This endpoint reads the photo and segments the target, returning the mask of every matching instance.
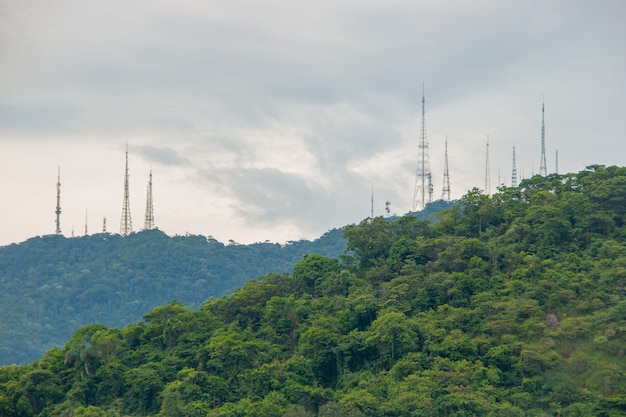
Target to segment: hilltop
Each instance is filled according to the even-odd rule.
[[[232,295],[207,300],[195,311],[174,300],[145,314],[142,322],[130,324],[121,330],[94,323],[76,332],[61,349],[53,348],[33,364],[0,368],[0,414],[8,416],[39,415],[105,416],[114,415],[322,417],[339,416],[619,416],[626,415],[626,224],[626,168],[593,166],[577,174],[536,177],[523,181],[519,188],[503,188],[491,197],[473,189],[453,207],[438,214],[432,224],[407,215],[391,221],[376,217],[344,228],[348,252],[337,259],[316,254],[303,257],[288,274],[271,273],[250,281]]]
[[[233,242],[226,245],[210,237],[195,235],[170,237],[158,230],[147,230],[124,237],[116,234],[100,234],[71,238],[55,235],[32,238],[23,243],[0,247],[0,317],[0,365],[31,362],[53,346],[60,347],[77,329],[92,323],[121,328],[142,318],[144,313],[175,298],[185,306],[194,309],[207,299],[230,294],[249,280],[268,273],[291,273],[294,264],[307,254],[318,254],[335,259],[345,251],[346,243],[342,228],[334,228],[313,241],[301,240],[280,244],[267,242],[244,245]],[[434,202],[415,214],[418,218],[425,219],[434,212],[450,207],[452,203]]]

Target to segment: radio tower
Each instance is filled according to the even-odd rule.
[[[433,187],[432,184],[432,178],[429,166],[428,144],[426,135],[425,114],[425,102],[424,89],[423,87],[422,106],[422,115],[420,135],[420,140],[418,150],[418,158],[412,210],[414,212],[425,207],[427,202],[428,203],[432,202]],[[426,194],[428,191],[428,198]]]
[[[541,139],[541,155],[540,164],[539,175],[544,177],[547,176],[547,169],[545,149],[545,118],[544,105],[544,101],[542,101],[542,116]]]
[[[371,212],[370,219],[372,219],[373,221],[374,215],[374,193],[373,186],[372,184],[371,197]]]
[[[55,211],[56,217],[55,223],[56,225],[55,232],[57,235],[61,234],[60,221],[61,208],[60,205],[60,189],[61,185],[60,180],[60,165],[58,168],[58,179],[56,185],[57,192],[56,207]]]
[[[129,235],[132,231],[132,224],[130,208],[129,199],[129,180],[128,157],[128,144],[126,144],[126,161],[125,166],[124,189],[124,196],[122,212],[120,227],[120,233],[123,237]]]
[[[451,199],[450,182],[448,164],[448,156],[447,141],[446,137],[445,146],[444,172],[443,186],[442,195],[442,200],[449,202]]]
[[[558,158],[559,160],[558,155],[558,149],[556,150],[555,165],[555,174],[559,175],[558,161],[559,163]]]
[[[489,151],[489,137],[487,134],[486,155],[486,161],[485,182],[485,192],[487,196],[491,196],[491,195],[490,188],[491,190],[490,181],[490,172]]]
[[[511,187],[518,187],[517,172],[516,163],[516,159],[515,146],[513,146],[513,151],[512,166],[512,170]]]
[[[154,228],[154,212],[153,208],[152,187],[152,171],[150,167],[149,181],[147,188],[146,210],[145,215],[144,230],[149,230]]]

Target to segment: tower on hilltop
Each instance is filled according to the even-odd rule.
[[[422,116],[420,134],[420,139],[418,147],[418,157],[412,209],[412,211],[416,211],[425,207],[427,203],[432,202],[433,187],[432,182],[432,176],[430,171],[429,162],[428,143],[426,135],[425,114],[425,99],[424,90],[423,88],[422,105]]]
[[[128,157],[128,144],[126,144],[126,155],[124,183],[124,195],[122,213],[120,227],[120,233],[123,237],[129,235],[132,231],[132,224],[130,208],[129,197],[129,180]]]
[[[544,177],[547,176],[547,169],[545,149],[545,107],[543,99],[542,101],[542,115],[541,138],[541,155],[540,162],[539,175]]]
[[[60,165],[58,168],[58,177],[56,185],[57,193],[56,203],[56,207],[55,211],[56,217],[55,222],[56,226],[55,230],[55,234],[61,234],[60,219],[61,210],[60,203],[60,189],[61,185],[60,180]]]
[[[511,187],[517,187],[518,185],[517,173],[516,162],[516,153],[515,146],[513,146],[512,166],[512,170]]]
[[[446,137],[445,145],[445,149],[444,170],[444,174],[442,194],[442,200],[449,202],[451,201],[450,180],[449,175],[448,158],[448,154],[447,139]]]
[[[152,170],[150,167],[149,180],[147,187],[146,209],[145,213],[144,230],[149,230],[154,228],[154,211],[153,207],[152,186]]]
[[[486,153],[486,159],[485,180],[485,193],[487,196],[491,196],[490,174],[489,150],[489,136],[487,136]]]

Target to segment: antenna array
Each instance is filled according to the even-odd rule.
[[[126,162],[125,166],[124,189],[124,196],[122,212],[120,228],[120,233],[123,237],[129,235],[132,231],[132,223],[130,210],[129,195],[129,180],[128,157],[128,143],[126,146]]]
[[[445,151],[444,170],[444,174],[442,194],[442,200],[449,202],[451,201],[450,180],[449,176],[448,159],[448,154],[447,139],[446,137],[445,146]]]
[[[425,97],[423,91],[422,102],[422,115],[420,135],[420,139],[418,149],[418,158],[412,208],[412,211],[416,211],[425,207],[427,203],[432,202],[433,187],[432,184],[432,177],[429,166],[428,143],[426,135],[425,114]]]
[[[518,185],[517,173],[516,162],[516,155],[515,146],[513,146],[512,166],[512,170],[511,187],[517,187]]]
[[[485,181],[485,192],[487,196],[491,196],[490,174],[489,150],[489,136],[487,136],[486,153],[486,160]]]
[[[540,176],[547,176],[547,169],[545,149],[545,118],[544,103],[542,100],[542,116],[541,139],[541,155],[539,173]]]
[[[150,169],[149,180],[147,188],[146,211],[145,213],[144,230],[154,229],[154,214],[152,192],[152,169]]]
[[[60,189],[61,185],[60,180],[60,165],[58,168],[58,179],[56,185],[57,193],[56,208],[55,210],[56,218],[55,222],[56,226],[55,231],[56,235],[61,234],[60,221],[61,208],[60,205]]]

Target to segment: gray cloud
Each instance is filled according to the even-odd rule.
[[[67,174],[80,171],[78,163],[99,154],[101,176],[90,179],[105,189],[111,177],[120,178],[124,142],[129,142],[134,172],[142,172],[152,163],[161,165],[155,177],[159,226],[168,233],[202,233],[240,241],[287,240],[314,235],[369,215],[370,192],[373,186],[377,201],[391,200],[397,213],[407,211],[412,199],[420,121],[422,86],[425,82],[427,127],[435,196],[442,183],[443,142],[448,136],[453,196],[484,183],[485,139],[490,134],[492,185],[499,169],[503,178],[510,178],[511,148],[516,145],[518,170],[527,176],[538,170],[541,97],[545,96],[549,170],[554,167],[553,154],[559,148],[561,171],[576,171],[591,163],[622,164],[626,148],[626,84],[623,79],[626,62],[620,43],[626,36],[622,18],[626,8],[620,1],[592,4],[582,1],[457,2],[346,0],[309,3],[239,0],[225,2],[184,0],[173,5],[163,1],[88,2],[28,0],[6,4],[0,17],[0,51],[4,59],[0,74],[0,139],[4,155],[30,155],[29,159],[5,156],[0,175],[22,177],[21,189],[39,190],[39,202],[28,201],[29,208],[51,205],[47,179],[27,175],[37,170],[55,173],[59,163]],[[19,200],[1,202],[4,219],[29,218],[0,224],[7,242],[48,231],[50,219],[21,208]],[[120,184],[112,184],[115,198],[101,196],[92,203],[112,218],[118,218]],[[30,138],[40,138],[47,146],[30,148]],[[21,230],[14,224],[28,224],[37,229]],[[383,204],[376,204],[378,214],[383,214]]]
[[[137,153],[150,163],[157,163],[168,166],[187,166],[191,163],[187,158],[180,156],[176,150],[170,147],[161,147],[149,145],[141,145],[131,148],[131,151]]]

